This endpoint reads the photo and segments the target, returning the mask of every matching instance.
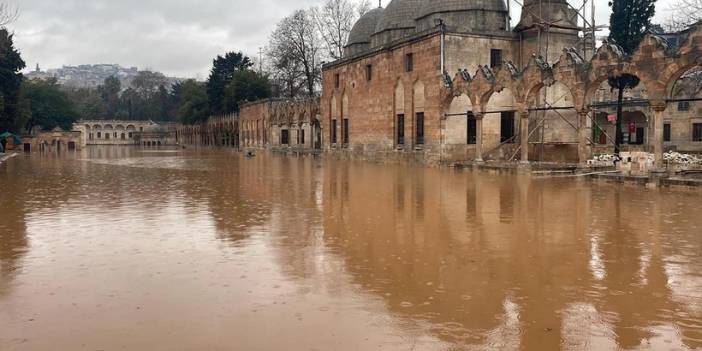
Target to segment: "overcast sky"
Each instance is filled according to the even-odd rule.
[[[240,50],[253,57],[258,56],[259,47],[264,46],[276,23],[295,9],[319,4],[321,0],[74,0],[0,0],[20,6],[21,18],[9,27],[16,33],[15,41],[29,67],[33,68],[38,62],[43,69],[70,65],[104,63],[117,63],[126,67],[135,66],[160,71],[172,76],[204,79],[207,75],[212,58],[227,51]],[[598,22],[603,24],[608,22],[609,12],[606,0],[596,0]],[[671,0],[659,0],[657,19],[662,20],[668,17]],[[519,12],[517,2],[512,2],[513,18],[519,19]],[[582,4],[582,0],[569,0],[573,6]],[[390,0],[383,0],[384,7]]]

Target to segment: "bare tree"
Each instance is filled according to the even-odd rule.
[[[273,95],[279,97],[295,98],[300,95],[305,89],[305,75],[301,65],[295,58],[289,45],[279,45],[275,47],[266,48],[266,54],[268,58],[266,61],[266,70],[271,78],[273,89]]]
[[[304,85],[306,89],[307,95],[311,96],[315,95],[321,81],[321,39],[314,20],[310,10],[297,10],[290,16],[283,19],[278,25],[271,38],[269,51],[283,55],[281,63],[286,63],[288,69],[294,70],[297,66],[303,74],[304,78]]]
[[[668,31],[677,31],[682,30],[697,22],[702,21],[702,0],[678,0],[670,9],[672,14],[664,25]]]
[[[9,24],[15,21],[19,18],[19,9],[16,7],[12,7],[5,3],[0,3],[0,27],[4,27]]]
[[[326,50],[329,57],[334,60],[342,59],[343,55],[343,50],[354,24],[360,17],[371,9],[370,0],[363,0],[359,2],[354,2],[350,0],[325,0],[321,7],[315,8],[312,11],[321,36],[324,41]]]

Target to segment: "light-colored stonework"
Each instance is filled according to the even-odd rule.
[[[83,146],[90,145],[135,145],[135,134],[139,132],[150,131],[159,128],[159,125],[150,121],[135,121],[113,120],[83,120],[74,124],[73,130],[81,132],[81,143]]]
[[[85,146],[82,142],[82,133],[79,131],[63,131],[57,128],[55,131],[40,132],[32,135],[24,135],[22,138],[22,145],[18,146],[18,148],[25,152],[72,152],[79,151]]]

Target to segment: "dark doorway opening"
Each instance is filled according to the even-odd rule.
[[[471,112],[469,112],[471,111],[467,112],[467,144],[472,145],[476,144],[477,142],[477,131],[475,115]]]
[[[515,122],[514,118],[515,114],[514,111],[509,111],[507,112],[501,112],[501,140],[500,138],[501,143],[510,142],[510,143],[514,142],[515,130]]]
[[[397,143],[398,146],[406,144],[405,143],[404,134],[404,130],[405,128],[404,123],[405,115],[403,114],[398,114],[397,117],[396,129],[397,141],[396,139]]]
[[[424,143],[424,123],[425,117],[424,112],[420,112],[416,113],[416,138],[415,143],[418,145],[423,145]]]
[[[74,150],[76,149],[76,145],[75,142],[70,141],[69,143],[68,141],[67,147],[68,145],[68,150]]]
[[[348,118],[344,118],[342,124],[343,134],[343,143],[344,145],[348,145],[349,143],[349,120]]]
[[[289,130],[282,130],[281,133],[281,145],[289,145]]]

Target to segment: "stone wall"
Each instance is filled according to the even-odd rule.
[[[82,133],[79,131],[72,131],[68,132],[62,131],[53,131],[49,132],[42,132],[32,135],[24,135],[22,138],[22,145],[18,145],[16,151],[35,152],[73,152],[81,150],[83,148],[82,139]]]

